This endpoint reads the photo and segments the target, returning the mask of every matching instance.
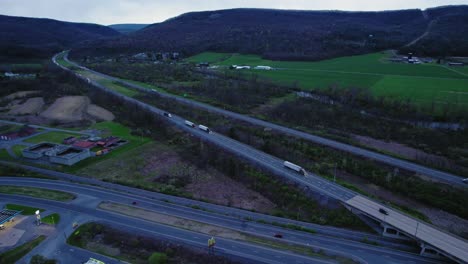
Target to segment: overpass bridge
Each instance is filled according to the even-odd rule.
[[[417,241],[421,247],[420,255],[435,257],[444,256],[460,263],[468,263],[468,241],[443,231],[426,223],[406,215],[398,211],[391,209],[360,195],[357,195],[352,198],[344,202],[345,206],[353,212],[357,211],[379,222],[383,229],[383,235],[387,236],[412,239]],[[388,213],[386,214],[379,211],[382,208]]]

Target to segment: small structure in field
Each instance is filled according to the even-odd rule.
[[[254,67],[254,69],[259,70],[272,70],[273,68],[269,66],[263,66],[259,65],[259,66]]]
[[[68,137],[63,140],[63,144],[70,145],[76,142],[77,141],[76,137],[72,136],[71,136],[69,137]]]

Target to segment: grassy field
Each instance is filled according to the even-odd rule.
[[[452,69],[435,64],[415,65],[396,63],[390,63],[385,60],[388,54],[384,53],[378,53],[356,56],[344,57],[316,62],[298,62],[265,60],[258,56],[254,55],[228,54],[206,52],[187,59],[192,62],[207,61],[221,66],[240,65],[258,66],[264,65],[273,67],[277,70],[268,71],[260,70],[244,70],[244,72],[254,73],[280,83],[289,85],[296,83],[301,89],[322,89],[334,84],[344,87],[360,87],[370,89],[374,95],[387,97],[400,100],[410,100],[420,106],[431,107],[433,102],[439,107],[448,104],[455,105],[463,109],[468,109],[468,74],[468,67]]]
[[[44,133],[28,139],[24,142],[33,143],[48,142],[55,143],[59,143],[61,144],[65,138],[72,136],[76,137],[80,137],[82,135],[78,134],[61,132],[57,132],[53,131],[53,132]]]
[[[5,207],[5,209],[13,210],[18,211],[22,211],[21,215],[34,215],[37,209],[38,210],[41,212],[46,211],[43,209],[30,207],[28,206],[13,204],[6,204]]]
[[[0,263],[5,264],[10,264],[17,263],[21,258],[27,254],[42,242],[46,237],[43,235],[36,237],[35,239],[25,243],[22,245],[10,250],[0,254]]]
[[[0,188],[0,193],[11,194],[23,195],[40,198],[45,199],[60,201],[69,201],[74,199],[75,197],[73,194],[65,192],[40,188],[28,187],[10,186],[2,185]]]

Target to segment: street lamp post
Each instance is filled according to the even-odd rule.
[[[39,224],[40,226],[41,222],[40,210],[36,210],[35,215],[36,213],[36,220],[38,226]]]

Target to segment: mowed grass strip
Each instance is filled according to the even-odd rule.
[[[49,132],[32,137],[24,141],[30,143],[35,143],[48,142],[62,144],[63,140],[66,138],[71,136],[75,137],[79,137],[83,136],[81,134],[77,134],[70,132],[70,133],[53,131]]]
[[[42,218],[41,221],[43,223],[49,224],[51,225],[55,225],[59,223],[60,219],[60,215],[58,213],[54,213],[52,214]]]
[[[21,215],[34,215],[37,210],[38,210],[41,212],[45,211],[44,209],[33,207],[26,206],[22,205],[14,204],[6,204],[5,207],[5,209],[18,211],[22,211]]]
[[[16,263],[23,257],[27,254],[37,246],[44,240],[46,239],[46,236],[42,235],[35,238],[35,239],[25,243],[24,244],[13,249],[0,254],[0,263],[5,264],[11,264]]]
[[[11,186],[6,185],[2,185],[0,188],[0,193],[9,194],[23,195],[28,196],[45,199],[51,200],[62,201],[69,201],[75,199],[75,195],[65,192],[40,188],[33,187]]]

